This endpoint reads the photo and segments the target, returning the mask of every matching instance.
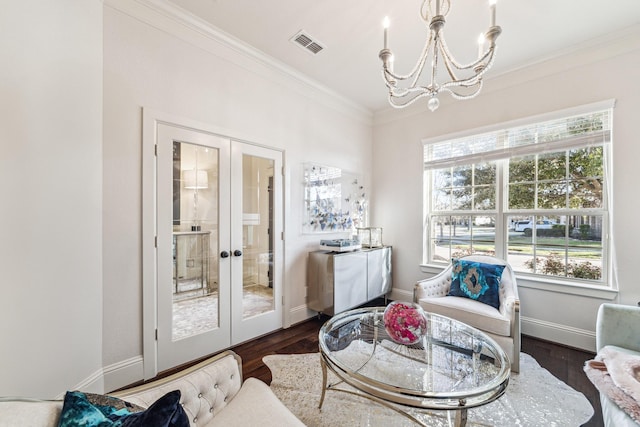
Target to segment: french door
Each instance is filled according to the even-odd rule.
[[[234,140],[203,131],[159,123],[156,130],[156,216],[157,372],[162,371],[280,328],[282,324],[282,273],[281,269],[282,241],[279,237],[282,229],[282,152]]]

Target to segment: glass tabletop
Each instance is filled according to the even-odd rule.
[[[390,338],[385,329],[383,320],[384,306],[352,310],[336,315],[325,323],[319,333],[320,349],[324,361],[342,380],[358,389],[388,401],[416,407],[439,409],[467,408],[486,404],[501,396],[507,388],[510,372],[510,365],[506,354],[495,341],[482,332],[459,321],[427,312],[427,331],[416,344],[408,345],[396,343]]]

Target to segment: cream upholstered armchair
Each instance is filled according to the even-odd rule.
[[[515,276],[510,265],[503,260],[495,257],[484,255],[471,255],[460,258],[462,261],[504,266],[499,282],[494,306],[465,297],[448,295],[451,289],[453,268],[453,263],[443,271],[434,277],[420,281],[414,286],[414,302],[418,303],[424,310],[455,319],[483,331],[498,343],[509,357],[512,371],[519,372],[520,339],[520,305]]]

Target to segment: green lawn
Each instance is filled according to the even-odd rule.
[[[536,240],[536,256],[547,256],[553,253],[564,253],[565,244],[568,243],[569,249],[569,256],[587,259],[602,259],[602,245],[601,241],[594,241],[571,239],[567,242],[564,238],[550,237],[538,237]],[[509,236],[508,249],[509,253],[516,253],[524,255],[533,255],[533,245],[531,237],[519,236]],[[476,251],[483,252],[491,252],[495,251],[495,245],[491,243],[484,243],[474,242],[473,246]],[[455,250],[464,250],[468,248],[468,245],[461,244],[451,246]]]
[[[570,257],[576,257],[590,259],[602,259],[602,242],[585,240],[571,239],[567,241],[563,238],[553,237],[538,237],[536,241],[536,254],[539,256],[545,256],[554,253],[564,253],[565,244],[568,244]],[[510,237],[508,243],[508,249],[510,253],[532,254],[533,250],[532,237],[516,236],[518,237]]]

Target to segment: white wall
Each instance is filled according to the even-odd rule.
[[[109,371],[114,371],[114,379],[109,379],[106,388],[110,389],[142,379],[136,367],[142,354],[141,211],[141,110],[145,107],[219,128],[226,135],[285,151],[286,187],[285,287],[289,288],[290,322],[300,321],[312,315],[305,306],[306,263],[307,251],[316,249],[321,236],[302,236],[303,176],[302,163],[313,162],[336,166],[355,173],[367,174],[371,167],[372,155],[371,115],[292,76],[267,63],[251,59],[202,32],[197,32],[148,9],[138,2],[107,0],[104,11],[104,259],[104,362]],[[119,376],[117,366],[128,361],[132,368],[130,374]]]
[[[98,0],[60,0],[54,1],[23,0],[2,2],[0,17],[0,116],[2,135],[2,153],[0,157],[0,221],[3,225],[0,259],[1,283],[0,314],[0,395],[20,395],[53,398],[68,389],[74,389],[88,378],[98,378],[94,386],[101,389],[102,350],[101,203],[102,181],[101,143],[102,117],[102,2]]]
[[[410,111],[381,112],[376,116],[374,130],[374,179],[375,197],[372,202],[374,225],[384,227],[384,242],[394,246],[394,295],[398,298],[411,298],[412,284],[429,275],[420,269],[422,257],[422,237],[418,230],[422,230],[422,139],[462,131],[612,98],[618,100],[614,111],[613,146],[613,174],[614,200],[612,220],[616,247],[616,264],[619,294],[587,296],[539,290],[520,280],[520,292],[524,333],[595,351],[594,331],[597,306],[610,298],[624,304],[635,305],[640,299],[640,288],[634,266],[637,262],[640,233],[636,219],[640,201],[635,195],[640,174],[637,161],[640,157],[637,128],[640,82],[637,78],[637,68],[640,63],[640,31],[636,28],[609,44],[594,46],[569,56],[555,59],[487,81],[482,93],[475,99],[467,101],[442,102],[440,109],[431,114],[424,105]]]

